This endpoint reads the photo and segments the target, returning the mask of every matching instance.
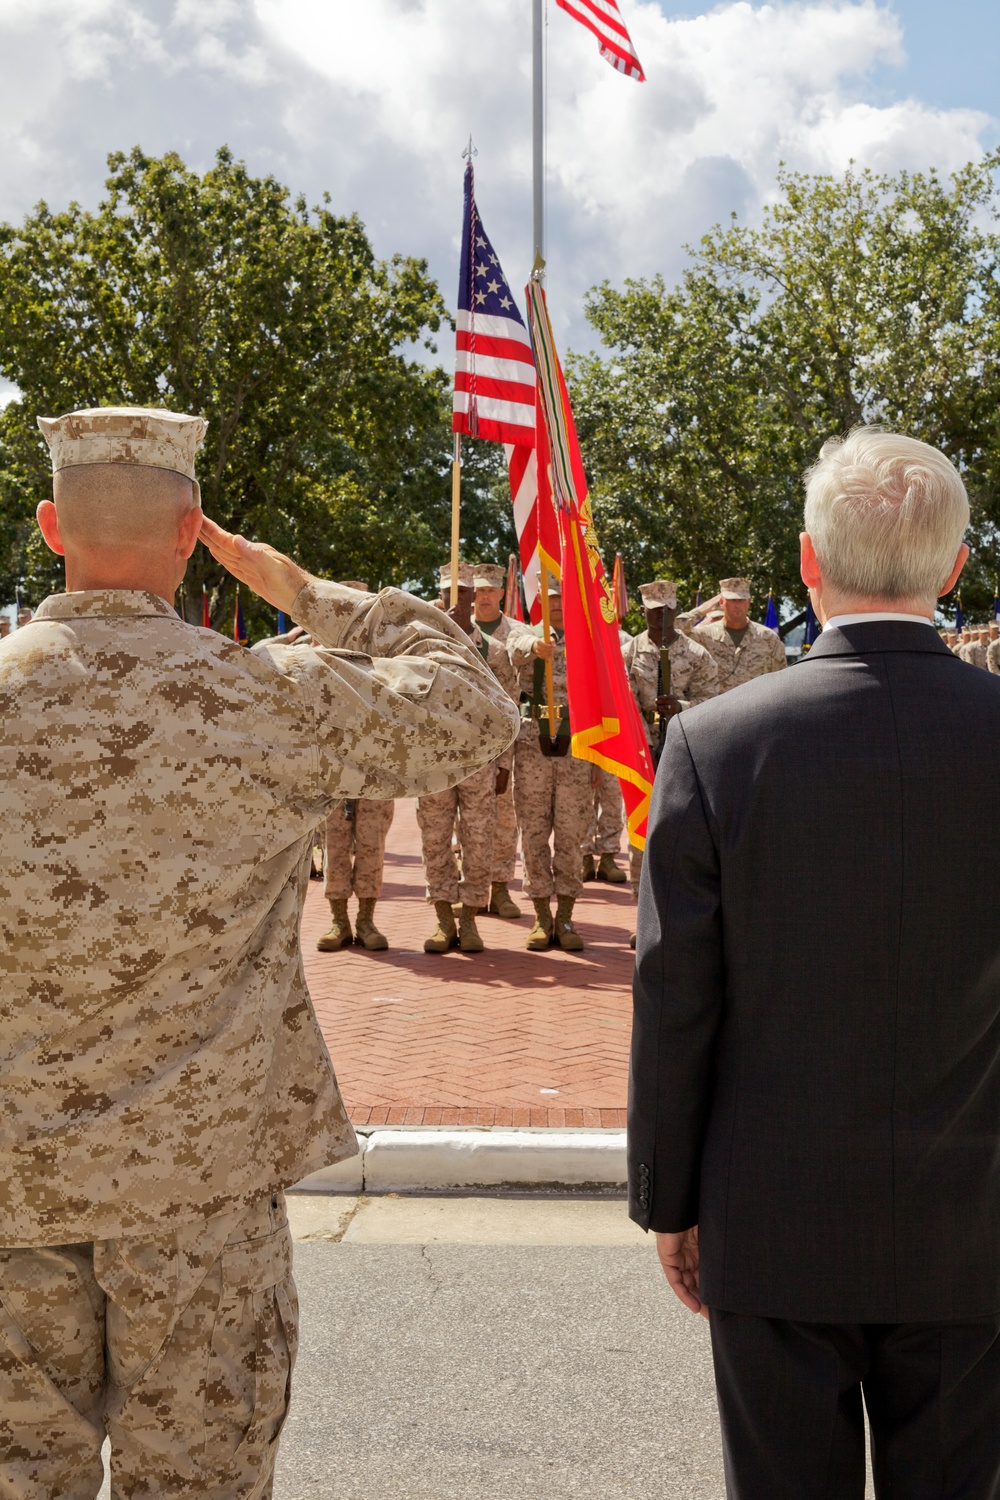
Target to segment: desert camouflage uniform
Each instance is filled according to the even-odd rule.
[[[395,805],[393,800],[357,799],[351,802],[339,801],[327,816],[325,828],[325,896],[327,900],[347,900],[353,893],[359,898],[379,899],[382,892],[384,860],[387,835],[393,819]]]
[[[621,837],[625,824],[625,810],[619,780],[614,774],[602,768],[591,766],[591,794],[590,813],[581,848],[581,854],[597,859],[606,854],[616,854],[620,851]]]
[[[577,899],[582,889],[580,849],[592,809],[590,765],[569,753],[561,757],[544,757],[539,747],[538,722],[525,719],[516,743],[514,758],[514,800],[521,837],[525,895],[532,899],[544,899],[556,895]],[[541,636],[541,626],[514,636],[508,642],[508,653],[516,670],[521,691],[530,697],[534,691],[534,658],[531,653],[533,642]],[[552,632],[555,650],[552,662],[556,705],[567,706],[565,646],[562,635]]]
[[[515,876],[518,829],[513,797],[513,777],[511,777],[505,790],[496,800],[496,820],[494,836],[492,881],[509,885]],[[511,636],[520,633],[530,632],[529,627],[502,614],[496,628],[488,638],[506,649]],[[520,691],[515,681],[512,695],[516,702]]]
[[[493,850],[497,815],[496,777],[498,769],[510,770],[513,752],[509,747],[498,759],[446,791],[422,797],[417,802],[417,819],[420,830],[428,902],[461,903],[475,908],[489,906],[494,858]],[[471,639],[508,696],[516,694],[516,681],[505,648],[497,641],[483,636],[476,628]],[[453,846],[456,838],[462,855],[460,866]]]
[[[718,671],[714,657],[703,645],[678,632],[668,648],[670,667],[670,690],[686,709],[707,701],[718,694]],[[634,637],[624,651],[627,675],[645,725],[651,749],[657,734],[656,703],[659,681],[660,649],[652,644],[647,630]],[[630,878],[633,894],[637,898],[642,866],[642,851],[630,845],[629,854]]]
[[[756,677],[786,667],[787,661],[783,644],[775,631],[757,622],[751,621],[739,647],[734,646],[722,620],[707,624],[694,624],[690,613],[676,616],[675,625],[695,642],[705,648],[715,660],[718,671],[718,692],[723,693]]]
[[[972,641],[967,648],[964,659],[970,664],[986,670],[988,665],[988,647],[977,641]]]
[[[987,651],[987,668],[991,673],[1000,674],[1000,640],[993,640],[986,649]]]
[[[332,584],[308,583],[291,612],[324,647],[278,646],[250,653],[217,633],[183,624],[166,602],[150,593],[110,590],[54,596],[0,646],[0,928],[0,1098],[0,1487],[10,1497],[95,1495],[104,1396],[113,1440],[145,1475],[120,1493],[163,1497],[204,1489],[197,1466],[222,1465],[213,1496],[264,1495],[286,1398],[296,1323],[279,1189],[321,1166],[353,1155],[357,1146],[304,982],[298,936],[314,827],[339,797],[399,797],[442,789],[508,746],[518,718],[462,632],[436,610],[394,590],[368,597]],[[187,1472],[183,1486],[161,1475]]]

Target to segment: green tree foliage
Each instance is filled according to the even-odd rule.
[[[451,436],[447,376],[414,358],[446,321],[445,307],[423,261],[398,256],[378,262],[358,218],[337,216],[325,205],[311,212],[272,177],[255,178],[223,148],[210,171],[199,177],[174,154],[152,159],[138,150],[109,157],[108,195],[94,213],[75,205],[56,213],[42,203],[21,227],[0,226],[0,370],[22,393],[0,417],[0,587],[9,599],[16,583],[30,600],[61,586],[60,570],[31,523],[36,503],[52,491],[48,457],[34,418],[102,404],[157,405],[205,416],[210,424],[198,467],[204,508],[220,524],[269,541],[323,576],[367,578],[374,587],[405,581],[427,586],[449,542]],[[464,547],[474,556],[510,546],[510,527],[502,501],[500,454],[492,445],[473,445],[466,468]],[[232,612],[230,584],[204,548],[193,557],[186,586],[189,614],[198,612],[203,582],[220,628]],[[261,603],[245,601],[254,635],[273,629],[273,613]]]
[[[572,362],[574,397],[602,542],[624,554],[631,579],[663,572],[685,583],[685,596],[727,574],[748,573],[760,598],[773,586],[776,596],[805,603],[796,563],[803,497],[801,476],[827,438],[863,421],[876,421],[940,446],[962,470],[973,502],[972,561],[961,583],[966,606],[985,614],[998,570],[1000,510],[1000,200],[995,189],[1000,153],[965,168],[946,183],[934,174],[889,177],[852,169],[839,178],[781,173],[778,198],[756,229],[733,222],[704,238],[679,285],[669,290],[661,279],[595,288],[587,311],[608,352]]]

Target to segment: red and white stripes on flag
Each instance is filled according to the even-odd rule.
[[[556,0],[557,5],[590,30],[598,39],[601,55],[620,72],[638,81],[645,81],[645,76],[615,0]]]

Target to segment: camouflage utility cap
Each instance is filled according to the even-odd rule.
[[[195,457],[204,440],[208,422],[201,418],[160,409],[109,406],[75,411],[57,418],[37,417],[38,424],[49,447],[54,473],[70,467],[101,464],[121,464],[164,469],[179,473],[195,481]]]
[[[468,563],[460,562],[458,566],[458,583],[461,588],[473,588],[473,572],[471,567]],[[450,590],[451,584],[451,563],[439,567],[439,580],[442,591]]]
[[[473,587],[478,588],[503,588],[507,571],[500,565],[476,564],[473,570]]]
[[[752,597],[749,583],[747,579],[742,577],[727,578],[720,581],[720,593],[722,598],[733,599],[748,599]]]
[[[644,606],[648,609],[667,607],[673,609],[677,607],[677,588],[674,582],[666,580],[657,580],[652,582],[639,585],[639,590]]]

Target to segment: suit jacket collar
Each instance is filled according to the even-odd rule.
[[[845,626],[823,631],[804,660],[803,664],[819,657],[857,655],[886,652],[923,652],[952,655],[950,649],[940,638],[933,626],[900,621],[874,621]]]

